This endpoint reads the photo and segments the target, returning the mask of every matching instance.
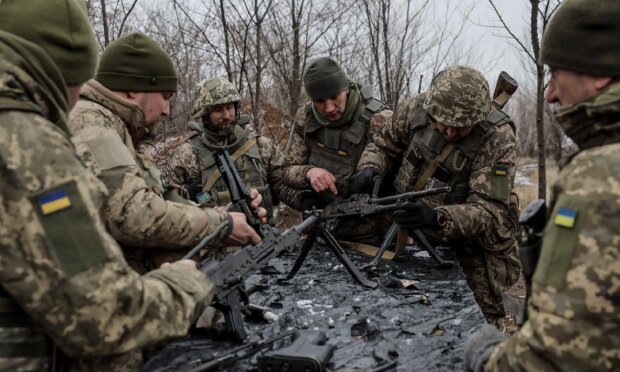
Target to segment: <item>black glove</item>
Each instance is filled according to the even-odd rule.
[[[350,185],[350,189],[352,194],[363,193],[372,193],[374,186],[374,180],[376,176],[380,176],[380,172],[375,169],[371,168],[367,168],[355,174],[351,178]]]
[[[300,207],[302,214],[302,219],[304,220],[311,215],[313,209],[317,206],[318,202],[314,193],[310,192],[302,192],[300,199]]]
[[[436,211],[421,200],[414,200],[416,201],[404,203],[403,209],[394,212],[394,219],[402,228],[415,230],[420,229],[426,229],[437,230],[441,227],[438,221],[438,215]]]
[[[482,372],[484,367],[497,345],[506,339],[506,336],[493,326],[487,323],[472,328],[464,345],[464,366],[466,371]]]

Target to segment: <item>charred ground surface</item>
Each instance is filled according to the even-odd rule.
[[[470,328],[485,321],[478,307],[459,267],[442,269],[424,252],[415,247],[408,247],[404,256],[396,262],[384,262],[375,270],[369,273],[369,277],[382,283],[376,290],[366,289],[357,284],[328,248],[316,244],[297,276],[288,282],[279,281],[291,268],[296,258],[295,254],[286,254],[271,261],[272,265],[250,279],[248,284],[259,284],[262,289],[251,295],[252,303],[259,305],[278,315],[278,319],[272,322],[246,320],[249,341],[268,338],[290,329],[323,329],[328,336],[327,344],[336,348],[327,369],[338,371],[374,371],[392,361],[396,362],[394,367],[386,370],[411,371],[449,371],[462,369],[462,346]],[[238,345],[223,341],[214,331],[204,334],[195,334],[166,347],[147,364],[146,370],[181,370],[195,368],[197,363],[209,361],[216,354],[220,355]],[[252,371],[257,369],[256,356],[227,368],[228,371]],[[346,251],[360,268],[370,260],[350,251]],[[449,250],[440,251],[444,258],[451,259]],[[275,348],[284,346],[290,342],[279,342]]]

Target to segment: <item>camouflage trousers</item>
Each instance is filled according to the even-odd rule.
[[[514,247],[503,254],[492,254],[481,247],[473,244],[472,245],[456,246],[457,257],[465,275],[468,285],[473,292],[476,301],[482,310],[485,317],[489,323],[494,324],[501,318],[505,316],[505,312],[501,295],[518,281],[521,269],[520,263],[517,257],[516,247]]]

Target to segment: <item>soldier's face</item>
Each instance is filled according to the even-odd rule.
[[[550,103],[558,103],[563,107],[567,107],[588,99],[598,94],[601,90],[606,88],[610,83],[613,78],[607,77],[600,77],[578,73],[568,70],[552,67],[548,86],[545,95],[545,100]]]
[[[437,128],[439,131],[445,138],[449,143],[454,143],[458,142],[466,136],[473,130],[474,126],[466,127],[451,127],[439,122],[436,122]]]
[[[129,95],[134,97],[133,100],[140,106],[144,113],[147,126],[151,127],[170,115],[170,103],[169,101],[173,94],[169,92],[137,92]]]
[[[313,101],[313,104],[317,111],[325,117],[329,122],[334,122],[340,119],[345,109],[348,95],[348,90],[340,92],[333,96],[328,97],[324,99]]]
[[[215,106],[213,110],[209,114],[209,125],[211,129],[217,131],[222,132],[227,130],[227,128],[233,128],[235,124],[236,112],[235,103],[229,103],[227,104],[219,105]]]

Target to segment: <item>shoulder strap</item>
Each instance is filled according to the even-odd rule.
[[[242,156],[247,152],[254,146],[256,145],[256,136],[249,139],[231,155],[231,160],[234,162]],[[203,190],[210,190],[221,176],[220,170],[216,170],[208,179],[204,185]]]

